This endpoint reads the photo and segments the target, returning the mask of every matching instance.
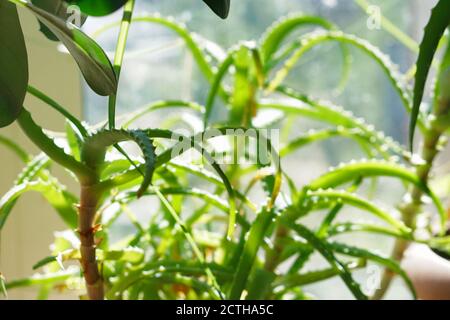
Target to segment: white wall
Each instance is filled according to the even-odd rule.
[[[33,274],[32,265],[44,257],[49,255],[49,245],[52,241],[54,231],[64,229],[64,225],[58,216],[39,194],[26,194],[18,203],[12,212],[1,234],[0,253],[0,270],[6,278],[10,280],[28,276]],[[80,114],[82,101],[80,80],[76,66],[71,57],[56,50],[56,44],[47,40],[38,31],[38,24],[34,17],[22,9],[20,13],[23,28],[26,36],[27,47],[29,56],[30,84],[45,92],[76,115]],[[12,185],[23,164],[9,151],[0,145],[0,194],[3,195]],[[32,98],[27,97],[25,104],[37,122],[52,130],[63,130],[65,120],[48,107]],[[14,125],[5,129],[0,129],[0,134],[12,138],[36,154],[37,150],[30,144],[18,126]],[[11,290],[8,298],[17,299],[34,299],[36,296],[33,290]],[[62,177],[63,182],[70,182],[70,189],[77,194],[76,184],[60,169],[56,169],[57,175]]]

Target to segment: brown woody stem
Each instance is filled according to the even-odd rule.
[[[83,270],[88,296],[90,300],[104,300],[104,293],[103,280],[100,274],[96,257],[95,230],[94,225],[97,207],[99,201],[98,194],[92,185],[82,185],[81,190],[79,210],[79,220],[78,229],[80,240],[81,265]]]

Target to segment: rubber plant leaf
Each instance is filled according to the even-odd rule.
[[[203,0],[217,15],[223,19],[226,19],[228,16],[230,8],[230,0]]]
[[[47,26],[50,30],[66,47],[77,63],[81,71],[89,86],[98,94],[104,96],[115,94],[117,90],[117,79],[112,64],[104,51],[97,43],[85,34],[77,27],[73,25],[69,26],[64,21],[40,8],[30,3],[21,0],[20,3],[30,10],[34,15],[38,17],[41,22]]]
[[[425,29],[424,35],[420,47],[419,57],[416,64],[417,68],[415,79],[414,96],[413,105],[410,122],[410,131],[409,135],[410,141],[410,147],[412,150],[415,129],[420,111],[420,107],[424,94],[425,87],[429,72],[440,41],[445,31],[450,24],[450,0],[440,0],[437,5],[433,8],[430,19]]]
[[[25,98],[28,81],[28,64],[26,47],[17,11],[16,6],[6,1],[1,1],[0,4],[0,127],[4,127],[14,122],[20,113]]]
[[[65,21],[73,22],[78,22],[80,27],[83,25],[87,18],[87,16],[83,14],[80,14],[79,21],[75,21],[78,19],[73,15],[78,14],[71,10],[71,5],[65,1],[61,0],[32,0],[31,2],[36,6],[42,9],[55,16],[60,18]],[[40,30],[44,35],[48,39],[52,41],[59,41],[58,37],[44,24],[38,20],[40,28]],[[72,16],[75,20],[72,21]]]
[[[67,0],[65,1],[73,5],[77,5],[81,10],[84,13],[91,16],[103,16],[108,15],[123,7],[128,0]]]

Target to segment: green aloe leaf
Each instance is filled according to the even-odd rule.
[[[327,173],[316,179],[309,185],[309,189],[314,190],[334,188],[349,182],[353,181],[358,178],[377,177],[393,177],[411,183],[420,189],[432,199],[438,211],[440,217],[442,230],[444,230],[447,218],[446,212],[440,200],[430,188],[420,180],[420,179],[412,170],[400,165],[383,161],[374,160],[370,161],[354,162],[342,165],[337,168],[331,170]]]
[[[21,27],[17,11],[15,5],[6,1],[0,1],[0,71],[0,127],[5,127],[15,121],[22,109],[22,106],[25,98],[28,81],[28,61],[24,38]]]
[[[270,61],[272,57],[278,50],[285,39],[296,30],[302,27],[312,26],[316,26],[324,28],[328,30],[334,29],[334,26],[327,20],[317,16],[297,15],[282,18],[267,29],[261,40],[261,50],[263,58],[266,63]]]
[[[104,251],[100,249],[97,249],[97,259],[100,261],[124,261],[131,264],[138,264],[142,262],[144,258],[144,253],[142,249],[134,247],[128,247],[123,249],[119,250]],[[54,256],[49,256],[44,258],[39,261],[33,266],[33,270],[43,267],[53,262],[61,263],[66,261],[79,260],[81,256],[79,249],[68,249]]]
[[[155,166],[157,168],[171,161],[175,157],[179,155],[180,150],[183,152],[187,151],[186,142],[190,141],[191,147],[200,152],[209,163],[219,176],[229,195],[230,221],[229,226],[234,226],[233,220],[236,215],[236,194],[228,178],[218,163],[214,161],[210,153],[197,143],[196,137],[184,137],[169,130],[151,129],[146,130],[146,134],[152,139],[161,138],[182,141],[158,155]],[[141,171],[139,171],[145,167],[141,165],[139,168],[130,170],[122,174],[100,183],[99,188],[105,191],[134,181],[137,179],[142,177]]]
[[[13,2],[23,6],[30,10],[42,23],[46,25],[49,29],[66,47],[77,63],[84,77],[89,85],[97,94],[105,96],[114,94],[117,90],[117,79],[112,65],[106,54],[100,46],[93,40],[85,34],[76,26],[69,28],[64,21],[50,13],[30,3],[23,0],[13,0]]]
[[[47,170],[50,164],[50,160],[46,155],[42,153],[30,160],[18,176],[15,182],[15,187],[9,191],[9,193],[3,197],[0,201],[5,201],[0,208],[0,229],[1,229],[20,196],[27,191],[37,191],[42,193],[47,198],[52,196],[51,194],[45,195],[46,191],[42,188],[37,187],[27,187],[27,185],[37,178],[41,179],[41,182],[45,181],[45,183],[53,185],[55,191],[57,194],[57,190],[63,190],[62,186],[58,184],[57,180],[50,176]],[[64,202],[54,198],[54,202],[49,201],[58,211],[58,205],[61,209],[57,212],[60,212],[61,216],[74,216],[76,219],[76,213],[65,213],[63,208],[57,204]],[[66,192],[62,195],[68,196],[68,199],[72,198],[75,204],[75,197]],[[75,207],[71,209],[75,211]],[[71,220],[70,218],[65,221]],[[66,208],[69,210],[72,208]],[[73,218],[72,222],[74,222]]]
[[[323,240],[319,238],[311,231],[302,225],[291,222],[290,219],[285,218],[282,217],[281,222],[290,228],[303,238],[323,256],[328,262],[339,274],[341,278],[355,297],[360,300],[368,300],[367,296],[362,292],[360,287],[357,282],[353,279],[352,275],[348,267],[339,261],[335,256],[332,248],[328,243]]]
[[[374,126],[365,122],[362,118],[358,118],[351,112],[341,107],[327,101],[314,99],[310,97],[285,86],[281,86],[276,90],[283,94],[298,101],[298,104],[282,104],[278,103],[266,104],[260,104],[259,108],[272,108],[280,110],[287,113],[301,115],[320,121],[332,124],[338,127],[345,127],[352,130],[357,129],[362,130],[365,136],[371,140],[371,144],[384,158],[386,155],[386,148],[397,155],[406,158],[410,157],[409,152],[402,146],[395,141],[392,137],[386,136],[383,132],[375,130]]]
[[[190,51],[193,57],[202,73],[209,82],[213,82],[214,72],[212,67],[209,63],[205,54],[195,36],[184,26],[168,18],[162,17],[159,15],[149,16],[135,17],[131,19],[131,23],[150,23],[162,26],[172,31],[183,40],[186,46]],[[120,26],[121,20],[107,25],[97,31],[93,36],[95,38],[114,27]]]
[[[420,107],[424,94],[425,87],[429,72],[440,41],[445,31],[450,24],[450,1],[446,0],[440,0],[432,11],[430,19],[426,27],[422,42],[421,41],[419,56],[416,64],[417,68],[415,79],[414,96],[410,124],[410,131],[409,135],[410,139],[410,147],[412,150],[415,129],[420,112]]]
[[[376,47],[369,42],[355,36],[338,31],[320,31],[318,32],[313,32],[302,37],[292,46],[293,53],[285,63],[283,67],[277,72],[274,78],[270,83],[267,90],[270,92],[275,90],[281,85],[298,61],[309,51],[318,45],[331,41],[337,41],[338,43],[350,45],[359,49],[377,63],[388,77],[394,88],[398,93],[407,111],[411,111],[411,99],[409,90],[397,66],[391,61],[390,57],[381,52],[379,48]]]
[[[238,263],[237,268],[230,291],[229,299],[235,300],[240,299],[243,291],[246,288],[249,276],[256,259],[258,251],[262,244],[267,231],[276,216],[273,209],[268,210],[265,206],[258,215],[246,237],[246,240]]]
[[[347,233],[358,232],[373,233],[388,236],[399,238],[404,238],[405,234],[391,228],[377,225],[375,224],[367,224],[359,223],[346,222],[342,223],[338,223],[330,227],[327,233],[329,237],[331,237]],[[407,237],[408,241],[411,237]]]
[[[233,64],[234,60],[234,50],[229,53],[225,59],[221,62],[216,73],[213,77],[211,87],[207,99],[205,106],[205,111],[203,120],[205,130],[208,125],[213,109],[215,99],[221,87],[221,85],[230,68]]]
[[[203,0],[217,15],[223,19],[226,19],[228,16],[230,8],[230,0]]]
[[[142,182],[137,194],[139,198],[146,190],[151,183],[155,167],[156,158],[155,149],[152,142],[144,131],[136,130],[135,131],[117,130],[113,129],[100,131],[86,139],[81,152],[81,156],[84,162],[91,168],[97,170],[104,160],[106,154],[107,148],[120,142],[129,141],[135,141],[141,149],[143,153],[145,161],[145,166],[144,179]]]
[[[46,199],[55,209],[63,220],[72,228],[77,227],[77,213],[74,205],[77,203],[77,199],[69,193],[61,186],[53,182],[48,182],[39,180],[32,182],[26,182],[15,186],[0,199],[0,229],[3,227],[10,212],[17,199],[26,192],[33,191],[37,192],[43,195]]]
[[[338,253],[350,256],[362,258],[378,263],[386,267],[397,274],[402,277],[412,294],[415,299],[417,298],[416,292],[411,280],[406,273],[401,267],[397,261],[390,259],[364,249],[346,245],[341,243],[333,242],[329,244],[332,250]]]
[[[80,270],[76,267],[71,267],[64,271],[59,271],[54,273],[40,274],[36,274],[30,277],[16,280],[6,283],[6,288],[10,290],[11,289],[26,287],[34,286],[47,285],[54,285],[60,283],[62,283],[71,278],[75,278],[79,276]]]
[[[295,274],[291,274],[280,278],[274,281],[274,286],[282,286],[286,290],[295,287],[304,286],[326,280],[334,277],[339,276],[339,272],[334,268],[325,268],[327,269],[316,270],[303,273]],[[350,263],[345,266],[350,270],[360,269],[366,265],[365,260],[354,263]]]
[[[352,193],[343,191],[339,191],[332,189],[327,190],[309,191],[308,193],[308,197],[313,198],[325,199],[332,202],[341,202],[369,212],[393,226],[405,234],[408,234],[412,231],[404,225],[404,223],[394,218],[388,213],[380,208],[379,206],[364,199]]]

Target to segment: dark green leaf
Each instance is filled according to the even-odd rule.
[[[422,42],[420,46],[420,53],[416,64],[417,68],[415,80],[414,95],[413,105],[410,123],[410,148],[413,149],[413,142],[416,124],[420,113],[420,107],[424,94],[425,87],[431,65],[441,38],[447,28],[450,24],[450,1],[446,0],[440,0],[433,10],[429,21],[426,27]]]
[[[22,108],[26,93],[26,89],[28,82],[28,66],[27,53],[25,45],[24,38],[20,24],[18,14],[15,5],[6,1],[1,1],[0,4],[0,127],[4,127],[16,120]]]
[[[226,19],[229,13],[230,7],[230,0],[203,0],[217,15],[223,19]]]
[[[57,17],[61,18],[62,20],[66,21],[70,14],[71,14],[68,10],[70,6],[69,4],[62,0],[32,0],[31,2],[36,6],[52,14]],[[59,40],[50,30],[45,24],[38,20],[40,27],[40,31],[50,40],[55,41]],[[82,24],[86,21],[87,17],[86,15],[80,15],[80,24]]]
[[[429,245],[432,250],[440,256],[445,259],[450,260],[450,236],[445,236],[447,237],[443,237],[431,239]]]

